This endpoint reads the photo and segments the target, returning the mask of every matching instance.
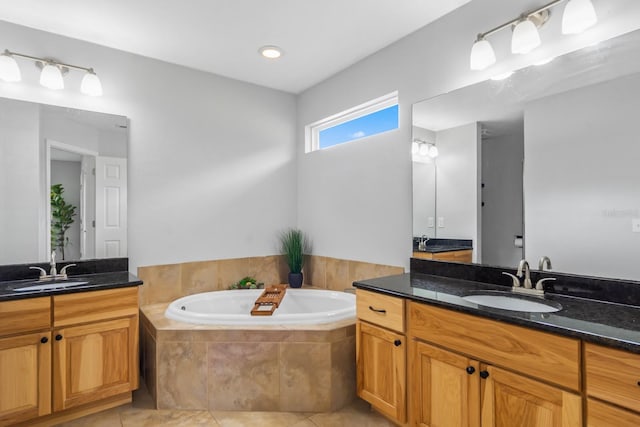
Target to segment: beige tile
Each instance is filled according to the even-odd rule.
[[[364,413],[347,411],[316,414],[308,418],[318,427],[335,427],[342,426],[349,427],[353,426],[364,427],[394,427],[394,424],[375,412]]]
[[[279,382],[278,343],[210,343],[208,347],[209,410],[226,411],[230,410],[259,411],[273,410],[278,408]]]
[[[220,260],[218,261],[219,285],[220,289],[228,289],[230,285],[237,282],[243,278],[248,276],[253,277],[259,282],[264,282],[266,285],[265,278],[258,274],[264,269],[262,263],[262,258],[254,257],[250,258],[241,258]]]
[[[138,275],[144,282],[145,304],[149,304],[163,302],[170,302],[182,295],[181,284],[181,264],[172,264],[170,265],[163,265],[138,268]]]
[[[288,282],[288,275],[290,271],[290,270],[283,255],[280,255],[276,256],[278,264],[278,273],[279,283],[283,284],[287,284]]]
[[[182,272],[181,270],[182,291],[183,295],[188,295],[205,292],[220,290],[218,280],[218,263],[215,261],[204,261],[202,262],[193,262],[181,264]]]
[[[329,289],[341,291],[352,286],[352,284],[349,280],[349,261],[333,258],[326,258],[326,288]]]
[[[157,367],[156,362],[156,342],[149,333],[143,333],[142,339],[144,351],[142,355],[142,360],[143,364],[142,369],[142,374],[146,388],[152,399],[155,403],[157,394],[156,389],[157,385],[156,384]]]
[[[122,426],[121,421],[120,413],[122,409],[121,407],[114,408],[90,415],[71,421],[57,425],[59,427],[117,427]]]
[[[280,348],[280,409],[284,411],[300,411],[311,412],[328,411],[331,405],[330,396],[331,379],[330,344],[326,343],[281,343]]]
[[[355,281],[374,278],[405,273],[403,267],[397,267],[385,265],[361,262],[357,261],[349,261],[349,282],[351,283]]]
[[[208,411],[183,411],[161,410],[125,410],[120,413],[123,427],[156,427],[161,426],[184,427],[219,427],[219,425]]]
[[[305,282],[313,286],[321,288],[326,288],[326,258],[321,256],[315,256],[311,255],[313,256],[309,256],[304,268],[304,273],[306,278]]]
[[[256,426],[265,427],[314,427],[314,425],[307,420],[307,414],[280,412],[231,412],[215,411],[211,413],[221,427],[252,427]]]
[[[356,395],[356,388],[355,337],[352,336],[331,344],[331,410],[335,411],[341,409],[352,402]]]
[[[199,409],[204,410],[208,409],[207,388],[207,348],[205,343],[197,342],[162,342],[157,348],[158,371],[157,376],[157,408],[162,409]]]

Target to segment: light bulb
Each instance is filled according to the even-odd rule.
[[[7,82],[17,82],[21,80],[21,73],[17,63],[11,54],[5,53],[0,55],[0,79],[1,79]]]
[[[43,86],[53,90],[59,90],[64,88],[64,83],[61,72],[58,66],[48,63],[43,68],[40,77],[40,84]]]
[[[276,59],[281,57],[282,55],[282,51],[279,47],[275,46],[264,46],[259,49],[259,53],[264,57],[270,59]]]
[[[421,143],[419,149],[419,154],[422,156],[427,156],[429,152],[429,148],[427,144],[423,143]]]
[[[569,0],[565,7],[562,20],[562,34],[575,34],[580,33],[589,28],[597,23],[597,17],[593,5],[590,0]]]
[[[102,87],[100,80],[91,68],[84,76],[81,85],[81,93],[91,96],[102,96],[103,92]]]
[[[419,148],[419,147],[418,143],[414,141],[413,143],[412,141],[412,147],[411,149],[412,155],[418,154]]]
[[[525,54],[530,52],[541,44],[541,42],[538,31],[534,23],[528,19],[523,19],[514,28],[512,36],[511,51],[515,54]]]
[[[428,154],[431,158],[435,158],[437,157],[439,153],[438,149],[435,145],[431,145],[429,148]]]
[[[491,45],[488,40],[482,39],[476,41],[472,47],[470,58],[470,69],[475,70],[482,70],[495,63],[496,59],[494,51]]]

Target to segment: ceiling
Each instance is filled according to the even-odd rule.
[[[20,0],[0,4],[0,20],[6,21],[224,76],[293,93],[299,93],[459,7],[471,0],[220,0],[90,0],[60,0],[56,1]],[[257,53],[262,45],[278,45],[285,53],[279,60],[267,60]]]

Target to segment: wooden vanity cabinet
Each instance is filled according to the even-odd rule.
[[[23,300],[0,302],[0,426],[11,425],[51,413],[51,364],[50,299],[45,297]]]
[[[412,256],[415,258],[433,260],[467,263],[471,263],[472,261],[473,249],[469,249],[467,250],[448,251],[442,252],[434,252],[436,253],[418,251],[414,251]]]
[[[409,382],[410,394],[409,425],[419,427],[445,425],[452,426],[489,427],[493,426],[554,427],[578,427],[582,425],[582,399],[578,393],[580,389],[579,341],[413,302],[409,302],[408,315],[410,347]]]
[[[60,411],[132,391],[138,387],[138,313],[137,288],[118,289],[54,296],[53,366],[53,380],[54,388],[53,411]]]
[[[587,400],[587,426],[640,426],[640,355],[621,350],[609,348],[589,343],[584,344],[585,377]]]
[[[138,387],[138,288],[133,287],[0,302],[0,426],[15,425],[52,425],[131,401],[131,391]]]
[[[399,424],[404,424],[406,420],[406,343],[404,313],[404,299],[379,294],[358,289],[356,293],[357,298],[356,347],[357,371],[357,395],[368,402],[377,410]]]

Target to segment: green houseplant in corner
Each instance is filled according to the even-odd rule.
[[[302,269],[304,264],[304,257],[309,248],[308,241],[305,235],[301,230],[294,228],[290,228],[280,234],[280,248],[290,271],[288,277],[289,286],[292,288],[301,288],[303,281]]]
[[[66,202],[63,196],[64,189],[62,184],[56,184],[51,186],[50,198],[51,212],[51,249],[54,251],[60,249],[61,259],[65,259],[65,248],[69,242],[69,238],[64,235],[74,222],[73,218],[76,214],[76,206]]]

